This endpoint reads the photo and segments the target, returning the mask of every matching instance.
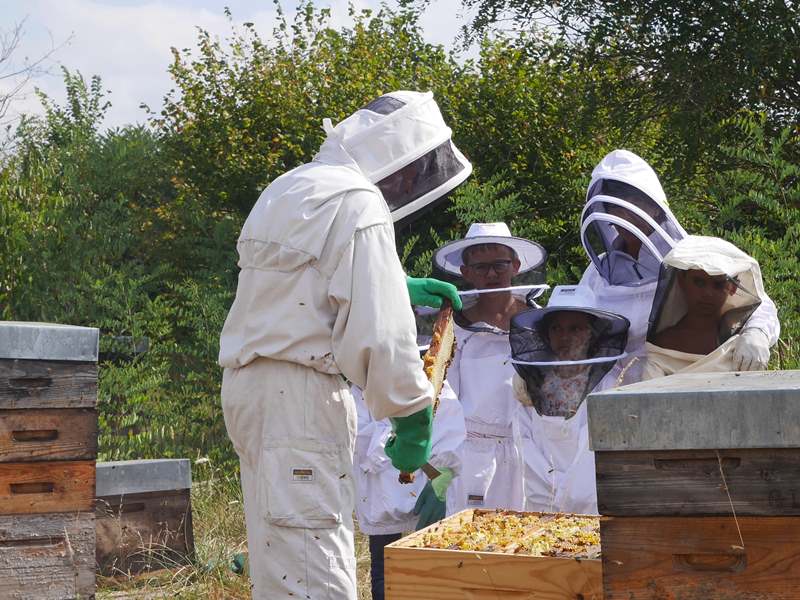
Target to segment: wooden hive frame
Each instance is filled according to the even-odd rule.
[[[389,545],[384,550],[386,600],[494,600],[498,599],[533,600],[602,600],[602,568],[600,559],[584,559],[536,556],[498,552],[453,550],[414,547],[426,533],[459,530],[477,516],[495,511],[476,509],[467,509]],[[538,515],[543,513],[524,513],[512,511],[502,511],[507,514]]]

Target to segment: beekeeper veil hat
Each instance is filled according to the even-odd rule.
[[[604,157],[595,168],[587,191],[586,202],[581,217],[581,240],[585,250],[600,274],[610,285],[637,286],[655,282],[664,256],[686,233],[671,212],[666,200],[666,196],[655,172],[642,158],[627,150],[615,150]],[[640,246],[638,252],[630,251],[633,246]]]
[[[717,285],[726,298],[720,310],[719,343],[723,342],[743,329],[747,321],[766,297],[759,265],[756,260],[732,244],[719,238],[692,235],[681,240],[664,258],[650,318],[647,340],[652,342],[658,333],[678,323],[688,312],[687,302],[677,277],[691,270],[703,271],[717,280],[709,285]]]
[[[624,358],[629,322],[624,316],[596,309],[592,290],[585,286],[556,286],[547,307],[525,311],[513,317],[509,336],[512,366],[525,383],[532,404],[541,415],[569,417],[575,413],[587,394],[596,386],[611,369],[617,360]]]
[[[452,130],[447,127],[431,92],[396,91],[379,97],[334,126],[328,118],[324,122],[328,140],[333,139],[351,157],[365,177],[379,188],[390,210],[393,221],[397,224],[411,221],[432,207],[469,176],[473,167],[452,142]]]

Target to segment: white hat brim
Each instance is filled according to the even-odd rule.
[[[472,246],[487,244],[500,244],[511,248],[515,251],[520,261],[519,275],[541,267],[547,259],[547,252],[540,244],[524,238],[499,236],[477,236],[448,243],[437,250],[434,255],[434,261],[438,268],[451,275],[461,277],[462,256],[463,250]]]

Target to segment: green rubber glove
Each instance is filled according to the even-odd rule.
[[[440,308],[444,299],[448,299],[456,311],[462,310],[462,303],[456,287],[449,283],[432,278],[416,278],[407,276],[407,283],[411,304],[419,306],[426,306],[434,308]]]
[[[390,459],[393,466],[402,472],[412,473],[417,470],[428,461],[431,449],[431,436],[433,416],[432,406],[429,405],[424,409],[406,417],[400,417],[390,418],[393,428],[393,434],[386,443],[385,452]]]
[[[453,471],[448,468],[436,468],[441,474],[432,480],[431,479],[431,484],[436,497],[441,501],[445,502],[446,491],[454,477]]]
[[[419,496],[413,510],[413,514],[420,515],[416,527],[417,531],[418,530],[428,526],[444,518],[446,513],[446,509],[445,502],[437,498],[431,481],[428,481]]]

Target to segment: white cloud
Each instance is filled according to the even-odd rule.
[[[101,76],[104,88],[110,90],[111,107],[105,124],[112,126],[144,120],[146,114],[138,107],[142,101],[157,111],[172,83],[166,70],[172,59],[170,48],[190,48],[196,46],[198,26],[221,38],[230,32],[230,24],[223,12],[224,5],[231,5],[235,24],[251,21],[263,36],[268,36],[274,25],[275,12],[270,3],[259,3],[262,9],[254,10],[252,2],[216,0],[157,0],[140,2],[135,0],[12,0],[3,29],[26,16],[25,35],[18,53],[33,57],[40,56],[53,46],[66,42],[54,55],[50,75],[38,77],[33,83],[61,103],[64,99],[63,83],[57,65],[62,64],[71,70],[78,70],[87,78],[95,74]],[[460,0],[433,2],[421,21],[427,38],[432,42],[449,45],[463,22],[453,17],[459,12]],[[347,0],[334,0],[330,2],[317,2],[318,6],[330,5],[332,14],[331,24],[336,27],[351,25]],[[29,87],[26,94],[18,99],[13,108],[18,112],[40,112],[38,101]],[[379,0],[357,0],[351,3],[358,9],[379,7]]]

